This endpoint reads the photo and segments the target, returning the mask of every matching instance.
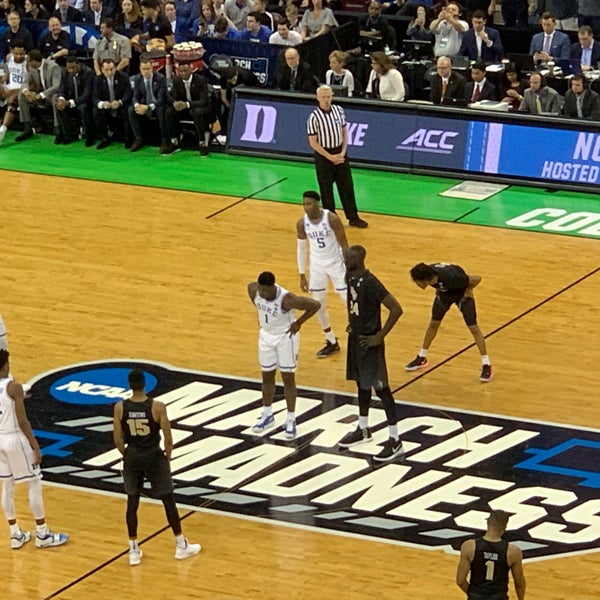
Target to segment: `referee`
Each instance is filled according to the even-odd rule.
[[[369,224],[358,216],[352,177],[349,164],[346,158],[348,138],[345,115],[342,108],[332,104],[333,90],[327,85],[320,85],[316,93],[318,107],[310,115],[307,122],[307,130],[309,143],[315,154],[315,168],[323,207],[335,213],[335,203],[332,184],[336,184],[345,215],[351,227],[367,228]]]

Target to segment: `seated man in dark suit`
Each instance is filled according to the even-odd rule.
[[[82,15],[84,23],[94,28],[98,31],[100,31],[100,27],[101,21],[109,16],[103,6],[102,0],[89,0],[89,10],[83,11]]]
[[[561,114],[566,117],[596,121],[600,121],[600,95],[589,89],[585,79],[582,75],[578,74],[572,77],[570,81],[570,88],[565,95],[565,99]]]
[[[533,35],[531,42],[529,55],[533,55],[534,61],[541,61],[546,62],[558,59],[568,59],[570,54],[570,40],[567,34],[560,31],[556,30],[556,19],[552,12],[544,12],[541,16],[541,23],[543,32]]]
[[[89,147],[95,143],[95,134],[92,109],[92,97],[95,74],[91,68],[81,64],[77,56],[68,56],[66,63],[66,71],[63,75],[56,102],[57,115],[59,126],[59,132],[54,143],[68,144],[78,139],[79,121],[83,124],[84,133],[86,141],[84,146]],[[77,122],[77,129],[73,129],[73,122]]]
[[[477,62],[471,68],[471,79],[473,80],[465,84],[465,94],[464,99],[470,103],[484,100],[497,101],[497,94],[495,86],[486,79],[486,65],[482,62]]]
[[[539,115],[543,113],[556,115],[560,114],[562,103],[562,97],[552,88],[547,86],[546,79],[539,72],[535,72],[530,75],[529,88],[525,89],[523,94],[523,98],[519,107],[519,111]]]
[[[161,136],[161,145],[159,150],[160,154],[172,154],[177,148],[171,143],[166,123],[166,110],[168,102],[168,95],[166,77],[158,72],[153,72],[151,60],[148,55],[141,55],[140,60],[140,73],[133,77],[133,92],[132,103],[128,110],[129,120],[134,139],[130,149],[131,152],[137,152],[144,144],[141,129],[141,119],[157,118]]]
[[[600,58],[600,44],[594,40],[592,28],[588,25],[584,25],[578,29],[578,42],[571,45],[570,54],[570,58],[579,60],[583,71],[597,68]]]
[[[504,51],[500,37],[499,32],[495,29],[486,26],[486,14],[481,10],[476,10],[471,17],[472,28],[463,34],[462,42],[459,54],[467,57],[471,60],[487,63],[498,63],[501,61]]]
[[[276,81],[275,88],[284,91],[310,93],[315,93],[318,85],[318,82],[309,64],[300,60],[300,56],[298,52],[295,48],[291,47],[284,50],[284,58],[285,64],[281,66],[276,74]]]
[[[213,117],[207,80],[200,73],[192,73],[191,64],[184,62],[179,62],[176,67],[176,75],[173,79],[173,86],[171,92],[172,103],[167,107],[167,121],[172,144],[178,145],[180,120],[193,120],[196,133],[198,137],[200,156],[207,156],[210,136],[210,128],[214,120]]]
[[[57,0],[57,8],[51,15],[60,19],[61,23],[69,22],[74,23],[79,23],[83,22],[83,16],[81,12],[73,7],[69,5],[69,0]]]
[[[128,75],[122,71],[117,71],[114,61],[109,58],[104,58],[101,64],[101,75],[96,76],[94,81],[93,98],[93,113],[96,132],[100,140],[97,146],[98,151],[110,146],[112,133],[120,126],[124,131],[126,148],[131,147],[128,136],[129,130],[127,111],[131,101],[132,93]]]
[[[451,59],[445,56],[438,57],[436,65],[437,72],[431,79],[430,101],[435,104],[441,104],[446,99],[450,98],[463,100],[465,95],[465,80],[463,76],[453,71]]]

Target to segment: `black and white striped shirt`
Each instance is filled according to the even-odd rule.
[[[344,112],[340,106],[332,105],[330,111],[325,111],[318,107],[310,114],[307,123],[307,132],[309,136],[316,135],[317,141],[324,149],[329,150],[341,147],[343,142],[343,129],[346,125],[346,120]]]

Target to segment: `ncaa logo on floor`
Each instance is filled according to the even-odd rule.
[[[343,451],[336,445],[341,437],[356,426],[356,408],[353,396],[304,388],[298,388],[298,438],[287,442],[281,426],[259,436],[250,431],[260,410],[260,382],[181,369],[149,361],[111,360],[70,366],[43,374],[33,380],[32,398],[26,402],[29,416],[44,453],[44,478],[67,485],[123,493],[119,454],[112,444],[112,405],[127,396],[127,374],[132,367],[144,370],[149,394],[167,404],[175,444],[171,465],[180,503],[423,548],[456,551],[465,539],[481,533],[490,507],[513,512],[506,538],[523,548],[526,558],[546,558],[565,554],[597,551],[600,529],[600,431],[464,411],[441,409],[434,406],[398,402],[399,430],[407,453],[396,461],[379,466],[371,460],[388,436],[384,411],[377,403],[370,413],[374,442]],[[273,404],[277,423],[283,425],[286,405],[282,399]]]

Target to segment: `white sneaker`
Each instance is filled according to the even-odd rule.
[[[129,563],[131,566],[135,566],[140,564],[141,562],[141,558],[143,557],[143,553],[141,549],[138,546],[138,549],[130,549],[129,552]]]
[[[68,534],[62,533],[55,533],[49,530],[45,535],[36,534],[36,545],[38,548],[42,548],[61,545],[67,542],[69,538]]]
[[[176,548],[175,558],[181,560],[185,559],[192,556],[196,555],[200,552],[201,548],[200,544],[189,544],[186,538],[186,547],[181,547],[177,545]]]
[[[295,419],[291,419],[286,422],[285,427],[285,435],[286,439],[291,440],[293,440],[296,436],[297,430],[296,425],[296,421]]]
[[[1,144],[5,136],[7,131],[2,129],[0,129],[0,142]]]
[[[18,549],[31,540],[31,536],[29,532],[25,532],[21,530],[20,533],[11,535],[10,542],[11,540],[11,549]]]

